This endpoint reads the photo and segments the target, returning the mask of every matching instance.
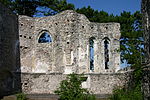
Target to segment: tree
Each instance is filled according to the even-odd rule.
[[[90,94],[87,90],[88,89],[85,89],[81,88],[81,83],[83,82],[84,78],[82,75],[78,75],[74,73],[69,75],[68,75],[65,81],[64,79],[60,84],[60,87],[54,92],[60,96],[60,100],[95,100],[95,96]]]
[[[66,0],[40,0],[40,2],[39,6],[42,7],[44,7],[48,10],[46,11],[41,12],[44,13],[45,16],[52,15],[54,15],[65,10],[74,10],[75,9],[73,4],[69,3],[68,4]]]
[[[135,64],[137,66],[138,63],[141,63],[141,58],[143,54],[143,49],[142,45],[143,40],[142,33],[141,23],[142,17],[140,13],[141,12],[136,12],[133,14],[132,14],[129,12],[124,12],[120,14],[122,15],[116,19],[118,20],[118,21],[121,25],[121,37],[120,41],[121,45],[121,52],[122,60],[127,60],[128,64],[131,64],[131,67],[134,68],[135,68]]]
[[[14,0],[16,1],[12,2],[13,7],[12,5],[11,9],[16,13],[22,15],[33,16],[37,10],[36,9],[38,6],[38,2],[39,4],[38,0]]]
[[[4,4],[5,6],[10,7],[11,5],[11,1],[13,0],[1,0],[0,3]]]
[[[66,0],[1,0],[0,2],[8,7],[15,13],[20,14],[18,15],[23,15],[32,16],[38,13],[41,13],[45,15],[46,16],[50,15],[54,15],[62,11],[70,9],[68,10],[74,10],[74,5],[70,3],[67,3]],[[44,9],[42,12],[41,9],[44,8]]]
[[[37,6],[38,8],[39,0],[4,0],[0,1],[0,2],[9,8],[15,13],[21,15],[33,16],[37,10],[36,11]]]

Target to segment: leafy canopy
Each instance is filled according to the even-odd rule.
[[[0,3],[4,4],[5,5],[10,8],[13,12],[18,14],[21,15],[25,15],[30,16],[37,15],[35,14],[41,13],[45,15],[53,15],[65,10],[70,9],[70,10],[74,10],[74,5],[69,3],[68,4],[66,0],[1,0]],[[41,11],[41,9],[43,9],[44,7],[44,11]]]

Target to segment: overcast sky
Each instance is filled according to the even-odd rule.
[[[140,11],[141,5],[141,0],[67,0],[67,2],[72,3],[74,4],[76,8],[81,8],[85,6],[87,7],[89,5],[93,8],[100,11],[103,10],[109,13],[109,14],[113,14],[112,13],[116,15],[116,14],[118,15],[121,13],[119,12],[125,11],[129,11],[133,13],[138,10],[139,11]]]

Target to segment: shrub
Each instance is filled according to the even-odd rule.
[[[17,95],[16,93],[17,100],[27,100],[26,95],[23,93],[18,93]]]
[[[82,75],[78,75],[74,73],[73,74],[69,74],[67,77],[67,79],[62,81],[60,84],[60,87],[54,92],[60,96],[60,100],[94,100],[96,99],[94,95],[90,94],[88,90],[81,87],[81,83],[83,82],[84,78],[83,79]]]
[[[121,88],[115,89],[113,93],[114,93],[110,98],[110,100],[143,100],[143,96],[141,90],[141,86],[136,86],[135,88],[130,90],[123,88]]]

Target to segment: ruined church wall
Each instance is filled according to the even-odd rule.
[[[22,44],[23,45],[28,45],[30,46],[26,49],[21,49],[21,60],[22,72],[45,73],[52,73],[56,72],[63,73],[69,73],[73,72],[78,73],[87,73],[91,72],[90,67],[90,59],[89,44],[89,40],[92,36],[93,37],[95,38],[94,43],[94,50],[95,48],[94,55],[94,73],[111,72],[116,72],[117,69],[119,69],[120,63],[120,54],[116,51],[120,48],[119,46],[120,30],[119,32],[120,27],[119,23],[93,23],[88,20],[84,15],[76,13],[76,12],[68,10],[54,16],[43,17],[39,18],[33,18],[25,16],[19,16],[20,32],[19,34],[23,37],[20,37],[20,43],[23,48]],[[104,39],[108,37],[109,43],[109,53],[110,57],[109,64],[109,69],[105,71],[104,50]],[[38,43],[38,40],[42,33],[45,33],[43,32],[48,32],[52,39],[52,43]],[[23,35],[26,35],[26,37],[32,37],[32,39],[28,38],[24,39]]]
[[[33,38],[34,30],[34,19],[29,17],[23,16],[19,16],[19,32],[20,48],[20,54],[21,66],[21,70],[22,72],[25,71],[27,72],[32,70],[31,67],[32,66],[34,66],[34,36]]]
[[[65,79],[67,75],[65,74],[56,73],[46,74],[38,73],[34,74],[30,73],[22,73],[22,78],[21,76],[22,82],[22,89],[24,93],[31,94],[54,94],[54,92],[59,86],[61,81]],[[83,76],[87,77],[87,80],[82,83],[82,87],[87,89],[91,92],[95,94],[105,95],[106,94],[112,94],[114,88],[125,86],[128,82],[130,78],[131,72],[124,72],[126,73],[121,73],[103,74],[86,74]]]
[[[84,72],[90,72],[90,65],[89,60],[90,56],[89,45],[89,40],[91,37],[95,38],[94,41],[94,68],[93,72],[98,73],[116,72],[119,68],[120,64],[120,56],[119,52],[116,51],[119,50],[120,46],[119,40],[120,38],[120,24],[118,23],[91,23],[93,22],[89,23],[91,24],[85,25],[85,33],[84,31],[78,32],[80,33],[79,38],[80,36],[79,42],[80,48],[79,52],[80,51],[79,57],[80,62],[79,63],[81,72],[83,72],[85,66],[88,70]],[[109,69],[106,70],[105,67],[105,57],[104,46],[104,42],[105,38],[108,38],[109,42]]]
[[[19,53],[19,45],[18,28],[18,16],[17,16],[10,11],[10,10],[0,3],[0,97],[4,95],[6,95],[10,94],[19,89],[19,82],[17,85],[16,80],[19,81],[20,81],[20,78],[16,78],[14,75],[15,70],[16,71],[19,71],[20,67],[20,63],[19,58],[20,58]]]
[[[95,94],[112,94],[114,89],[118,89],[120,87],[128,86],[126,85],[128,84],[132,74],[131,74],[130,70],[129,72],[119,73],[99,74],[90,74],[88,78],[86,83],[84,84],[88,85],[84,87],[87,87],[88,90]]]
[[[22,81],[22,91],[27,94],[54,94],[54,91],[58,88],[59,84],[62,80],[66,79],[66,75],[61,74],[57,73],[50,74],[40,73],[33,74],[31,73],[22,73],[21,77]]]

